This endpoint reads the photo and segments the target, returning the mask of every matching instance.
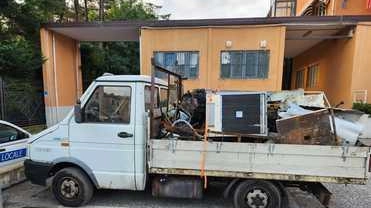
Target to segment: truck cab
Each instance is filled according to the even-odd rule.
[[[92,187],[108,189],[144,190],[146,182],[146,139],[149,133],[148,116],[151,103],[151,76],[123,76],[109,75],[97,78],[88,88],[75,107],[78,112],[71,111],[60,123],[33,136],[29,144],[28,158],[25,162],[26,177],[36,184],[45,185],[48,178],[54,175],[53,186],[53,191],[59,201],[68,206],[78,206],[87,200],[78,200],[86,197],[80,196],[86,194],[91,195]],[[154,79],[154,107],[159,110],[162,104],[167,103],[167,83],[159,79]]]

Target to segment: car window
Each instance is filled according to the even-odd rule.
[[[127,86],[98,86],[95,90],[91,97],[90,97],[83,110],[84,116],[83,122],[92,122],[115,123],[130,123],[130,117],[131,93],[131,88]]]
[[[0,144],[1,144],[18,140],[27,138],[28,136],[24,133],[10,126],[4,124],[0,124]]]

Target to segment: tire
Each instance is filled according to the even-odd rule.
[[[90,201],[93,195],[94,189],[93,185],[88,177],[84,172],[77,168],[71,168],[65,168],[57,172],[54,177],[52,183],[52,191],[55,197],[62,205],[72,207],[76,207],[84,205]]]
[[[234,195],[234,207],[237,208],[281,208],[282,201],[281,194],[278,188],[272,183],[267,181],[253,180],[247,180],[240,183],[236,189]]]

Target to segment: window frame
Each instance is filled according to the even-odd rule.
[[[296,0],[275,0],[274,3],[274,7],[273,9],[274,13],[274,17],[289,16],[296,16],[296,10],[297,4]],[[285,11],[285,14],[283,15],[282,16],[282,11]],[[288,11],[291,14],[287,15]],[[283,10],[281,11],[278,10]],[[278,14],[279,12],[279,16]]]
[[[306,68],[302,68],[298,70],[295,73],[295,88],[297,89],[301,88],[304,89],[306,85],[305,80]],[[298,75],[299,73],[303,73],[302,80],[302,86],[298,86]]]
[[[307,72],[305,87],[310,89],[313,88],[318,88],[319,86],[319,82],[320,70],[319,63],[313,63],[315,64],[311,64],[306,67]],[[313,78],[311,73],[312,72],[310,71],[314,69],[316,73],[315,74],[314,85],[309,85],[312,84],[312,83],[310,79]],[[316,68],[311,68],[314,67]]]
[[[269,79],[270,63],[270,50],[261,50],[257,49],[259,50],[221,50],[220,53],[220,71],[219,78],[225,80],[223,79],[240,80],[264,80]],[[256,70],[257,77],[250,77],[246,76],[246,69],[248,65],[246,60],[246,64],[241,63],[237,65],[241,65],[241,77],[233,77],[231,67],[230,68],[230,73],[229,77],[223,77],[223,65],[227,65],[231,66],[232,58],[231,53],[242,53],[242,59],[240,60],[243,60],[244,53],[252,53],[250,52],[254,52],[258,53],[261,52],[265,52],[267,57],[267,70],[264,77],[258,77],[259,75],[259,69]],[[229,64],[223,64],[223,53],[225,53],[226,52],[230,54],[230,59]],[[245,65],[245,76],[243,69],[242,65]],[[259,65],[256,66],[259,67]]]
[[[83,118],[81,122],[82,124],[86,123],[87,124],[122,124],[131,124],[132,120],[132,106],[133,96],[132,98],[133,93],[132,86],[128,85],[96,85],[93,91],[84,103],[81,110],[82,114],[82,118]],[[98,122],[94,121],[86,121],[85,116],[85,112],[87,105],[98,88],[100,88],[101,87],[125,87],[129,88],[130,92],[130,105],[129,118],[128,122],[108,122],[102,121]]]
[[[160,50],[158,51],[153,51],[153,56],[156,61],[156,54],[161,53],[165,54],[168,53],[176,53],[174,54],[181,53],[196,53],[197,55],[197,68],[196,75],[195,77],[191,77],[183,76],[185,77],[189,80],[195,80],[199,79],[200,73],[200,51],[196,50],[173,50],[175,51],[167,50],[163,50],[165,51]],[[183,65],[191,67],[191,64],[185,65],[187,64],[183,64]],[[165,64],[161,65],[161,63],[157,63],[166,68]],[[170,69],[170,71],[177,73],[177,72]],[[160,75],[158,78],[162,78]],[[182,65],[177,65],[180,66]],[[157,75],[156,76],[157,78]]]
[[[17,138],[14,140],[9,140],[9,138],[7,142],[1,142],[0,140],[0,144],[1,146],[13,143],[13,142],[17,142],[31,138],[29,137],[31,136],[27,133],[17,128],[10,125],[8,125],[5,123],[0,123],[0,125],[2,125],[16,131],[17,135],[16,133]],[[18,138],[19,134],[20,135],[24,136],[22,138]]]

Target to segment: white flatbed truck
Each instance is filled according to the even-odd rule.
[[[285,193],[285,186],[297,186],[306,187],[314,193],[324,204],[328,203],[330,193],[320,183],[363,184],[367,182],[370,163],[370,147],[311,145],[297,145],[285,144],[228,142],[207,140],[201,141],[189,141],[172,138],[155,139],[150,137],[148,102],[155,85],[159,101],[163,99],[161,91],[167,89],[167,82],[146,76],[101,76],[93,82],[82,96],[74,111],[70,112],[67,117],[55,126],[49,128],[32,137],[28,146],[28,158],[25,162],[25,172],[28,179],[35,184],[45,185],[50,177],[52,190],[57,200],[62,204],[68,206],[80,206],[88,203],[92,197],[94,189],[115,189],[143,191],[148,184],[152,185],[153,196],[169,197],[200,198],[209,181],[223,181],[227,184],[224,193],[225,197],[232,197],[236,208],[264,208],[285,207],[286,200]]]

